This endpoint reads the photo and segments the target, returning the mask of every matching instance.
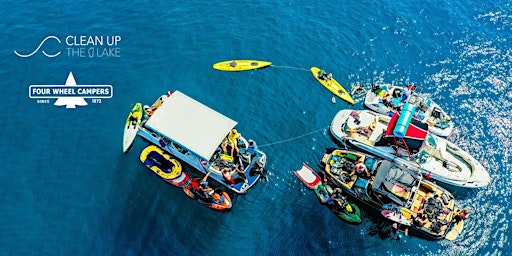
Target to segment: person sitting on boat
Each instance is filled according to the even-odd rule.
[[[132,113],[129,118],[130,123],[135,127],[137,126],[138,119],[141,115],[141,113],[139,112],[132,112]]]
[[[418,213],[418,214],[414,220],[413,221],[414,224],[420,227],[422,227],[427,223],[427,219],[426,215],[421,214],[423,213]]]
[[[391,94],[387,93],[386,93],[384,97],[383,96],[382,101],[383,105],[387,107],[392,110],[395,109],[395,106],[391,98]]]
[[[232,63],[231,61],[229,65],[232,67],[236,67],[237,65],[236,61],[232,61]]]
[[[465,209],[460,210],[457,215],[456,215],[454,219],[456,221],[454,222],[459,222],[459,221],[467,219],[469,216],[469,209],[465,208]]]
[[[234,185],[235,183],[235,181],[232,176],[232,172],[230,168],[226,167],[224,167],[221,171],[222,175],[226,182],[230,185]]]
[[[401,101],[404,102],[411,96],[413,90],[416,88],[414,84],[410,84],[412,85],[407,86],[403,93],[402,92],[402,97]]]
[[[339,188],[335,188],[332,193],[331,198],[336,205],[340,207],[342,207],[344,205],[345,201],[346,198],[341,194],[342,192],[343,191]]]
[[[219,204],[224,202],[225,200],[224,196],[221,193],[223,192],[217,191],[216,190],[212,197],[213,202]]]
[[[252,159],[255,155],[256,156],[258,149],[256,142],[253,140],[251,139],[247,142],[249,143],[248,146],[247,151],[251,156]]]
[[[355,174],[356,174],[361,177],[365,178],[369,178],[371,176],[367,168],[363,162],[359,161],[357,161],[351,174],[349,175],[352,176]]]
[[[263,166],[263,164],[259,161],[255,161],[250,171],[250,176],[261,175],[264,179],[268,181],[268,177],[266,175],[266,170]]]
[[[235,165],[235,169],[240,179],[241,180],[242,180],[246,183],[248,183],[248,181],[245,175],[245,172],[243,163],[239,163]]]
[[[370,126],[362,127],[363,126],[359,126],[355,128],[348,128],[347,131],[349,132],[358,133],[370,137],[373,131],[371,130]]]
[[[199,188],[199,192],[203,193],[203,196],[208,199],[212,196],[213,196],[214,192],[213,188],[209,187],[208,182],[205,180],[201,180],[198,187]]]
[[[150,116],[154,113],[154,110],[155,112],[157,108],[158,109],[163,102],[164,101],[160,98],[153,106],[146,109],[145,108],[146,113]]]
[[[221,145],[222,153],[230,157],[232,160],[228,162],[233,162],[233,160],[235,156],[235,148],[232,143],[228,140],[225,140]]]
[[[326,71],[322,70],[320,70],[318,74],[318,78],[326,81],[330,80],[332,78],[332,74],[327,74]]]
[[[227,139],[230,143],[231,142],[234,147],[234,149],[238,154],[239,149],[238,148],[238,138],[242,137],[241,136],[241,134],[237,132],[237,130],[236,129],[232,129],[230,133],[228,134]]]

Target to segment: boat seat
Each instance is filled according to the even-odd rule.
[[[416,179],[409,173],[401,170],[398,168],[390,168],[387,175],[386,180],[388,181],[401,183],[401,184],[407,186],[405,187],[411,186],[415,183]]]
[[[435,125],[442,129],[448,128],[450,126],[450,122],[448,121],[441,121],[443,122],[439,122]]]
[[[408,199],[410,196],[411,192],[406,187],[402,185],[397,183],[394,183],[387,181],[385,182],[384,183],[384,187],[390,192],[394,195],[401,198]]]
[[[381,138],[383,133],[383,129],[376,128],[372,133],[368,139],[373,142],[379,141]]]
[[[424,197],[420,196],[422,195],[417,195],[416,199],[413,204],[412,208],[413,212],[418,212],[422,210],[422,207],[425,201]]]
[[[368,185],[369,181],[368,179],[360,178],[358,178],[354,185],[354,186],[362,188],[365,188],[366,189]]]
[[[366,157],[364,162],[365,166],[366,166],[370,173],[373,173],[375,167],[375,163],[376,163],[375,159],[370,157]]]
[[[410,210],[406,208],[401,207],[403,208],[400,209],[400,213],[403,214],[401,215],[407,219],[412,220],[412,218],[413,220],[412,215],[415,213]]]
[[[370,198],[367,191],[368,191],[369,180],[360,177],[354,182],[353,186],[353,190],[360,194],[360,195],[364,195],[365,197]]]

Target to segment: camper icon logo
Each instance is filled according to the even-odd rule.
[[[110,85],[77,85],[72,72],[70,72],[64,85],[29,85],[29,97],[37,99],[37,103],[50,103],[50,98],[57,98],[53,105],[58,106],[64,106],[67,108],[76,108],[76,106],[87,106],[88,104],[85,98],[90,98],[92,103],[101,103],[101,99],[106,98],[112,98],[113,92],[113,87]]]

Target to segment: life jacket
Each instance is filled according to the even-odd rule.
[[[234,162],[234,158],[232,156],[225,154],[221,154],[220,158],[223,160],[224,160],[228,162],[232,163]]]

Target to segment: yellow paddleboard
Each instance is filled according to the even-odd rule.
[[[462,231],[464,226],[464,221],[461,220],[455,224],[454,225],[451,230],[447,233],[445,237],[446,239],[451,241],[455,240]]]
[[[319,82],[326,88],[330,91],[335,95],[351,104],[354,104],[354,101],[350,94],[333,78],[331,77],[330,79],[326,80],[319,78],[320,69],[316,67],[313,67],[310,69],[313,75],[317,80]]]
[[[215,63],[213,66],[214,69],[224,71],[240,71],[253,70],[267,67],[271,65],[272,63],[270,62],[254,60],[229,60],[231,61],[226,61]]]

